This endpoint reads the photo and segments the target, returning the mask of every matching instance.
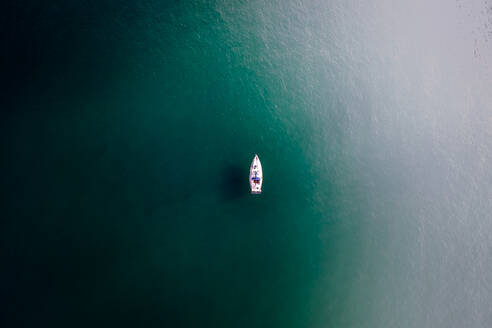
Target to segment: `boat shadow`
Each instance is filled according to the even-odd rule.
[[[220,189],[220,192],[223,199],[228,201],[242,197],[248,194],[249,188],[248,190],[247,176],[248,172],[241,168],[237,166],[233,165],[228,166],[224,167],[221,174],[222,178]]]

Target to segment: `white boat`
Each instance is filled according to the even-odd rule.
[[[250,168],[249,181],[251,189],[251,193],[254,194],[260,194],[263,181],[263,176],[261,163],[259,159],[258,155],[255,154],[255,156],[251,164]]]

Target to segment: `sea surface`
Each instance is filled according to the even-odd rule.
[[[492,0],[375,1],[319,0],[116,1],[112,0],[44,1],[25,0],[1,4],[2,65],[0,107],[1,172],[0,187],[0,327],[266,327],[270,328],[381,327],[492,327]],[[249,195],[248,170],[255,153],[261,158],[264,172],[263,194]]]

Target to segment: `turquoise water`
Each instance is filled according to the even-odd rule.
[[[9,48],[1,55],[7,64],[0,127],[4,157],[0,164],[3,173],[0,239],[3,263],[0,275],[4,327],[41,326],[290,327],[489,327],[492,323],[491,229],[492,169],[492,14],[490,1],[395,3],[381,0],[368,4],[349,1],[246,1],[118,2],[107,0],[42,4],[34,1],[7,6],[2,23]],[[262,195],[248,195],[249,165],[256,152],[260,157],[265,175]]]

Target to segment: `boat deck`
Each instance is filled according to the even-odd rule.
[[[260,194],[263,181],[263,178],[261,162],[256,154],[250,166],[250,170],[249,181],[252,195],[253,194]]]

